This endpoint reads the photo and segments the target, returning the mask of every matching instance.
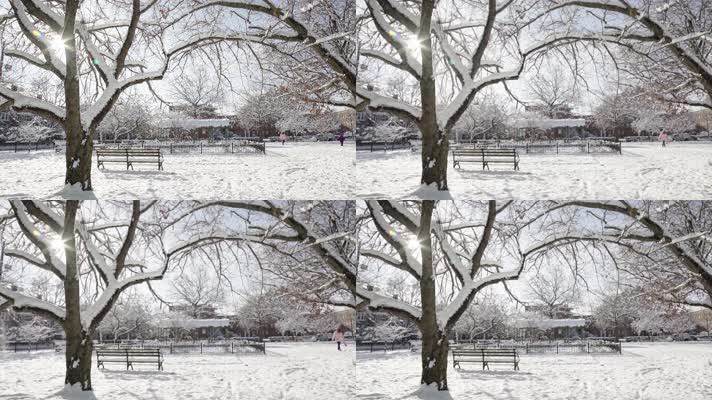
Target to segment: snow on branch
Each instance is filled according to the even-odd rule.
[[[468,279],[453,300],[442,310],[437,314],[438,323],[439,327],[444,330],[452,327],[456,323],[459,316],[466,308],[470,303],[472,299],[481,289],[504,281],[517,279],[523,270],[525,263],[524,257],[517,268],[492,274],[480,279]]]
[[[399,255],[403,262],[400,264],[413,276],[418,280],[422,275],[422,265],[409,250],[407,240],[400,235],[386,218],[384,214],[384,210],[380,203],[374,200],[366,202],[377,230],[380,235]]]
[[[358,86],[356,89],[356,94],[361,97],[367,100],[367,105],[372,109],[376,111],[386,111],[412,121],[417,122],[421,117],[421,112],[420,108],[411,105],[403,101],[379,94],[373,90],[366,87]]]
[[[64,278],[66,274],[66,267],[63,261],[59,258],[57,253],[52,249],[53,245],[50,239],[44,234],[38,228],[30,219],[28,215],[25,206],[21,201],[15,200],[10,202],[14,215],[24,236],[39,249],[45,259],[45,263],[37,263],[43,266],[42,268],[52,272],[60,278]],[[38,261],[38,259],[33,257],[32,261]]]
[[[208,208],[217,208],[238,209],[256,212],[272,218],[291,229],[294,234],[284,235],[271,232],[264,235],[242,235],[238,238],[230,235],[224,236],[228,238],[232,237],[235,240],[245,240],[257,242],[263,242],[267,239],[293,241],[297,240],[313,250],[333,271],[343,276],[345,284],[353,288],[356,281],[356,267],[334,244],[335,235],[346,238],[350,236],[351,232],[343,232],[326,236],[320,234],[311,223],[291,213],[274,203],[267,201],[215,201],[211,202],[198,203],[168,224],[170,226]]]
[[[370,249],[361,249],[360,254],[361,256],[376,259],[381,261],[393,267],[397,268],[406,272],[410,272],[410,267],[403,261],[382,252]]]
[[[31,311],[54,320],[61,323],[64,319],[66,315],[63,309],[55,305],[42,300],[24,295],[16,291],[11,290],[1,285],[0,286],[0,297],[4,298],[15,308],[22,311]]]
[[[11,106],[20,111],[29,111],[46,118],[58,122],[64,121],[65,116],[65,110],[51,103],[28,96],[24,95],[19,92],[10,89],[0,85],[0,96],[6,99],[7,105]],[[0,105],[6,105],[4,104],[0,103]]]
[[[390,312],[416,322],[421,318],[421,310],[403,301],[381,295],[365,288],[358,286],[356,288],[356,295],[361,298],[365,299],[368,303],[368,307],[372,309]]]
[[[422,66],[411,51],[407,40],[401,37],[392,25],[385,18],[383,9],[377,0],[367,0],[367,4],[376,28],[383,39],[389,43],[397,52],[401,59],[400,68],[415,77],[420,78],[422,71]],[[385,2],[391,4],[390,2]]]
[[[448,237],[445,233],[441,224],[436,222],[433,226],[433,233],[437,239],[440,246],[445,256],[445,258],[452,268],[461,284],[465,284],[465,280],[469,280],[470,273],[470,269],[463,263],[459,253],[450,243]]]
[[[63,23],[54,20],[47,12],[52,12],[44,6],[39,6],[32,0],[9,0],[13,9],[20,28],[29,41],[33,43],[42,53],[46,61],[45,68],[61,78],[65,77],[66,71],[66,65],[52,49],[52,44],[48,38],[42,34],[30,19],[30,14],[48,24],[59,34],[63,29]]]

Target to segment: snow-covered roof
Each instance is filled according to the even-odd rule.
[[[525,119],[521,119],[515,122],[515,127],[520,128],[533,128],[548,129],[566,127],[583,127],[587,124],[585,119],[543,119],[537,120]]]
[[[514,321],[514,326],[517,328],[529,328],[548,329],[564,327],[583,327],[586,323],[586,319],[543,319],[539,320],[533,319],[522,319]]]
[[[164,320],[159,322],[159,327],[164,328],[177,328],[190,329],[210,327],[228,327],[230,323],[230,319],[186,319],[184,320]]]
[[[159,125],[163,128],[175,128],[194,129],[212,127],[228,127],[232,124],[229,119],[169,119],[161,121]]]

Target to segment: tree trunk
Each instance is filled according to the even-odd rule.
[[[66,169],[65,185],[74,185],[78,184],[82,191],[92,191],[91,175],[91,171],[93,147],[93,140],[92,135],[88,132],[83,131],[81,127],[73,127],[67,126],[66,130],[67,144],[65,157]]]
[[[64,230],[62,236],[64,246],[66,273],[64,284],[66,315],[63,325],[67,340],[67,344],[65,356],[66,366],[65,385],[78,385],[84,391],[92,391],[91,380],[91,368],[92,346],[91,333],[82,326],[81,315],[81,303],[79,273],[77,263],[75,229],[76,216],[79,206],[79,201],[71,200],[65,203]]]
[[[80,2],[79,0],[66,0],[64,30],[62,36],[64,47],[66,71],[64,81],[64,91],[66,114],[64,123],[67,145],[65,158],[66,162],[66,170],[65,185],[78,185],[83,190],[88,191],[92,190],[91,179],[91,157],[93,146],[92,133],[89,129],[85,130],[81,121],[81,94],[79,80],[79,69],[77,61],[77,50],[75,32],[75,24]]]
[[[421,210],[420,229],[418,233],[418,239],[421,244],[421,253],[422,267],[420,284],[422,315],[419,325],[422,335],[422,350],[421,354],[422,370],[421,384],[429,385],[435,384],[438,390],[448,390],[447,381],[447,366],[448,344],[447,335],[438,324],[437,317],[436,284],[434,278],[431,231],[431,225],[435,202],[430,199],[422,202]]]
[[[448,190],[447,178],[448,158],[449,142],[447,133],[438,130],[437,126],[433,126],[428,133],[426,126],[421,128],[423,143],[421,156],[422,168],[421,184],[426,185],[432,185],[439,190]]]
[[[448,390],[447,377],[449,343],[447,337],[436,330],[435,332],[423,332],[422,350],[421,357],[422,367],[421,384],[429,385],[433,384],[437,385],[438,390]]]
[[[67,337],[67,344],[65,356],[66,370],[65,384],[70,385],[79,385],[83,391],[92,391],[91,378],[92,356],[93,346],[91,335],[81,329],[81,325],[77,327],[73,326],[65,328],[65,332]]]
[[[434,186],[437,190],[444,191],[448,190],[447,180],[448,132],[441,129],[437,121],[438,109],[438,103],[432,49],[431,24],[435,6],[437,0],[422,0],[421,7],[420,29],[418,35],[418,40],[420,44],[421,60],[421,77],[420,81],[421,115],[419,126],[422,135],[423,145],[421,157],[422,163],[421,185]]]

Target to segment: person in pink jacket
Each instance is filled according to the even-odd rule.
[[[336,341],[337,343],[337,348],[340,352],[341,350],[341,343],[344,342],[344,333],[341,327],[339,326],[334,332],[332,337],[332,341]]]
[[[279,141],[284,145],[286,141],[286,134],[284,133],[280,133],[279,137]]]
[[[661,130],[661,132],[659,136],[659,139],[662,143],[662,147],[665,147],[668,140],[668,136],[665,132]]]

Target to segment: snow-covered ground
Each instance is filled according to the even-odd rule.
[[[600,199],[620,198],[665,199],[674,198],[699,199],[712,197],[712,143],[673,143],[664,148],[657,143],[623,143],[623,154],[573,155],[543,155],[521,154],[520,171],[512,171],[511,166],[497,166],[491,171],[482,171],[481,166],[466,163],[460,169],[454,169],[449,159],[448,181],[451,197],[463,199],[489,198],[544,199],[581,198]],[[357,152],[356,185],[358,197],[379,198],[385,197],[410,198],[432,195],[432,192],[419,190],[421,168],[420,154],[407,150],[390,152]]]
[[[207,198],[232,199],[280,198],[297,199],[352,199],[354,191],[355,147],[353,143],[346,143],[342,148],[337,142],[323,143],[267,143],[267,155],[245,154],[198,154],[164,155],[164,171],[157,171],[155,166],[137,167],[136,171],[127,171],[120,165],[114,164],[103,170],[98,170],[94,161],[92,177],[96,198],[126,198],[201,199]],[[64,155],[49,151],[27,153],[0,152],[0,197],[34,197],[39,198],[56,197],[63,187],[64,175]]]
[[[576,355],[521,355],[520,371],[512,371],[510,366],[492,367],[492,371],[484,371],[473,363],[458,370],[449,365],[448,374],[449,393],[435,393],[429,388],[420,388],[420,354],[407,352],[381,353],[358,353],[356,379],[357,399],[452,399],[459,400],[482,399],[522,400],[541,399],[567,399],[588,400],[611,399],[621,400],[632,399],[663,400],[679,399],[690,400],[708,400],[712,398],[712,344],[692,343],[625,343],[622,354]]]
[[[153,399],[292,399],[296,400],[309,399],[343,400],[354,398],[353,378],[355,371],[353,345],[349,345],[343,352],[337,352],[335,343],[267,343],[267,355],[207,354],[165,355],[164,371],[157,371],[147,366],[130,372],[115,364],[102,371],[93,366],[92,381],[96,398],[100,400]],[[51,352],[43,352],[19,354],[0,352],[0,399],[51,399],[60,398],[58,394],[62,389],[64,377],[64,355]]]

